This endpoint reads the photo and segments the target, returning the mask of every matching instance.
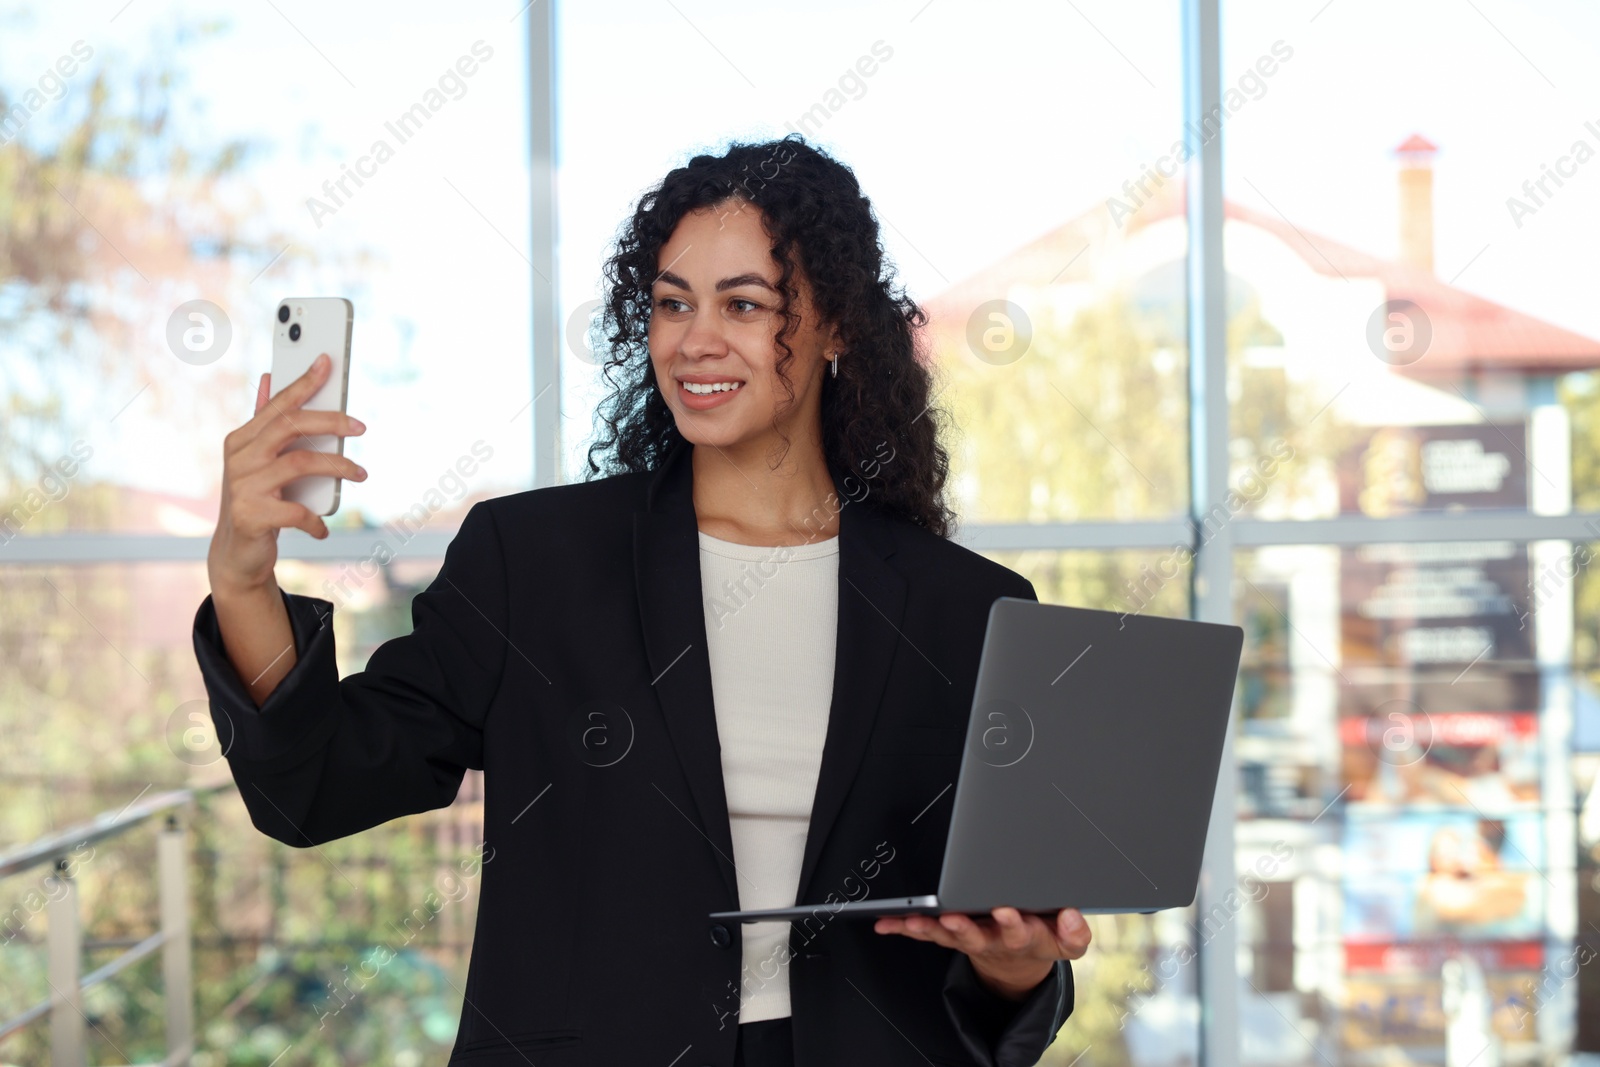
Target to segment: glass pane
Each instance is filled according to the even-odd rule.
[[[1238,738],[1240,870],[1271,856],[1275,873],[1240,933],[1250,962],[1242,1010],[1246,1043],[1274,1049],[1274,1063],[1465,1062],[1492,1049],[1498,1062],[1553,1062],[1596,1038],[1597,989],[1571,964],[1597,947],[1581,919],[1600,916],[1600,883],[1592,880],[1600,838],[1600,792],[1593,791],[1600,748],[1600,699],[1596,698],[1594,622],[1600,589],[1586,568],[1600,545],[1564,542],[1473,542],[1271,547],[1237,554],[1236,617],[1249,636],[1241,678],[1242,720]]]
[[[1600,502],[1600,398],[1592,374],[1600,364],[1600,312],[1583,277],[1589,260],[1573,235],[1600,228],[1600,199],[1574,191],[1600,145],[1600,128],[1580,104],[1600,90],[1600,11],[1572,2],[1506,3],[1442,19],[1435,8],[1364,0],[1304,10],[1261,0],[1231,0],[1224,14],[1226,260],[1230,313],[1229,381],[1236,476],[1261,464],[1240,508],[1271,519],[1502,509],[1554,514]],[[1381,77],[1350,77],[1352,56]]]
[[[270,1061],[291,1044],[309,1062],[439,1062],[454,1040],[477,901],[477,869],[470,864],[482,835],[482,774],[469,771],[455,805],[307,850],[278,844],[255,829],[233,786],[206,801],[189,825],[198,1028],[204,1062]],[[0,849],[9,848],[170,789],[231,780],[207,712],[191,641],[191,620],[208,587],[203,562],[0,568],[0,644],[6,665],[0,699]],[[120,837],[73,851],[86,938],[85,971],[101,965],[157,924],[154,822]],[[376,645],[411,628],[409,601],[435,577],[440,559],[398,560],[377,578],[291,561],[279,565],[280,583],[290,592],[322,596],[339,583],[334,622],[341,674],[361,670]],[[51,994],[46,978],[45,907],[60,892],[42,867],[0,881],[0,1018],[10,1018]],[[155,1062],[166,1048],[157,955],[91,990],[90,1062]],[[5,1040],[5,1063],[47,1064],[48,1019]],[[370,962],[379,945],[395,952],[375,970]]]
[[[640,194],[694,154],[734,139],[763,140],[798,131],[854,169],[882,224],[881,241],[908,291],[931,315],[925,341],[941,385],[936,402],[952,414],[950,504],[966,521],[1026,521],[1167,516],[1187,507],[1184,435],[1167,431],[1186,425],[1185,224],[1174,184],[1155,172],[1181,126],[1178,4],[1040,4],[1006,0],[975,15],[933,5],[874,2],[812,6],[807,16],[726,2],[671,6],[630,0],[606,5],[566,4],[559,9],[561,306],[566,334],[563,432],[568,479],[580,478],[601,384],[588,334],[606,250]],[[661,49],[677,57],[670,101],[661,100]],[[643,106],[645,118],[617,137],[616,114]],[[1050,101],[1041,108],[1015,106],[1018,100]]]
[[[0,540],[66,529],[208,534],[216,519],[223,436],[251,417],[258,378],[271,367],[272,314],[285,296],[344,296],[355,306],[348,408],[370,427],[347,448],[372,476],[346,485],[332,526],[376,526],[406,516],[443,525],[472,498],[526,487],[531,471],[528,180],[525,25],[508,22],[503,4],[436,5],[408,0],[374,19],[367,10],[330,5],[297,13],[267,5],[137,3],[90,27],[71,5],[38,5],[2,16],[0,68],[7,71],[7,164],[0,183],[0,500]]]
[[[1031,550],[1023,551],[987,551],[983,554],[1031,580],[1041,602],[1128,613],[1146,613],[1179,618],[1189,617],[1191,577],[1186,555],[1170,550],[1061,551],[1057,550]]]

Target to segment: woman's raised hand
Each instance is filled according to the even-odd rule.
[[[253,418],[227,435],[224,442],[224,468],[219,518],[208,555],[208,572],[213,592],[258,590],[274,587],[278,529],[296,527],[321,540],[329,534],[323,519],[306,506],[283,499],[283,486],[303,475],[327,474],[361,482],[368,475],[364,468],[337,453],[285,448],[303,436],[326,434],[349,436],[363,434],[365,425],[340,411],[305,410],[301,407],[321,386],[329,374],[331,359],[322,353],[302,376],[270,400],[270,374],[261,375]]]

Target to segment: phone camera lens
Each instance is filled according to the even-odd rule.
[[[280,323],[287,323],[290,317],[290,310],[288,305],[281,305],[277,312],[277,316]]]
[[[301,326],[297,323],[290,326],[289,331],[289,336],[291,341],[298,341],[301,334]]]

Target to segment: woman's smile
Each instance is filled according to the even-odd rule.
[[[698,411],[702,411],[718,407],[731,401],[742,389],[744,383],[737,379],[718,379],[710,376],[698,375],[678,378],[678,401],[686,407]]]

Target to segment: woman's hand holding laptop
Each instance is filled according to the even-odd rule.
[[[1060,909],[1053,925],[1037,914],[1024,915],[1015,908],[998,907],[991,910],[992,919],[976,919],[954,911],[935,917],[919,915],[877,918],[874,928],[878,933],[898,933],[964,952],[985,984],[1003,997],[1022,1000],[1048,976],[1057,959],[1076,960],[1084,955],[1091,942],[1091,931],[1083,915],[1077,909]]]

